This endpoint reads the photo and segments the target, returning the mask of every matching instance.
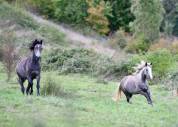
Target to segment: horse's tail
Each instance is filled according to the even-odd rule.
[[[121,85],[118,85],[115,95],[112,97],[112,100],[116,102],[117,101],[121,98]]]

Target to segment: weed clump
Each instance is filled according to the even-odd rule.
[[[66,94],[65,90],[64,89],[61,85],[61,84],[58,83],[50,77],[47,77],[45,81],[43,88],[42,86],[41,94],[44,96],[65,96]]]

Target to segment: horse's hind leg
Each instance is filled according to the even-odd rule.
[[[37,79],[37,87],[36,85],[37,91],[37,96],[41,95],[40,94],[40,76],[38,76]]]
[[[130,102],[130,100],[132,96],[132,94],[128,94],[126,95],[127,101],[128,103],[132,104],[132,102]]]
[[[127,92],[124,92],[125,96],[126,96],[127,102],[131,104],[130,100],[132,96],[133,95]]]
[[[21,88],[21,92],[24,94],[25,90],[25,88],[23,84],[25,80],[24,79],[19,77],[18,80],[19,83]]]

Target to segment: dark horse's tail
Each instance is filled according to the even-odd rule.
[[[116,102],[117,101],[121,98],[121,85],[117,85],[119,86],[117,87],[115,95],[112,97],[112,100]]]

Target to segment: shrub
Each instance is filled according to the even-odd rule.
[[[178,83],[177,85],[178,79],[178,72],[176,68],[174,70],[170,71],[162,81],[162,84],[167,88],[170,90],[172,90],[173,93],[173,95],[175,90],[177,97],[178,95]]]
[[[44,83],[44,85],[41,90],[41,94],[44,96],[64,96],[66,94],[63,88],[62,87],[62,86],[49,76],[50,77],[47,77]]]
[[[130,53],[136,53],[147,52],[149,48],[150,44],[148,41],[148,39],[147,41],[143,35],[138,36],[140,37],[135,38],[129,42],[126,48],[126,51]]]
[[[113,38],[111,39],[110,44],[113,48],[118,47],[122,48],[121,49],[125,48],[127,44],[127,40],[125,34],[126,33],[122,30],[118,30],[120,31],[117,31]]]
[[[47,59],[44,62],[44,70],[53,69],[51,70],[56,69],[54,70],[58,69],[58,70],[63,73],[67,73],[88,72],[90,69],[90,64],[92,60],[90,60],[94,57],[94,53],[88,50],[82,49],[67,49],[65,50],[61,49],[57,49],[53,51],[46,56]]]
[[[17,61],[17,57],[16,48],[14,42],[16,38],[13,33],[14,32],[6,31],[2,33],[2,36],[0,42],[2,47],[0,47],[2,55],[2,62],[4,67],[7,74],[7,81],[9,81],[11,77],[12,73],[15,69],[16,61]]]
[[[123,60],[118,62],[112,60],[112,59],[105,56],[100,55],[88,50],[84,49],[80,49],[76,48],[77,49],[69,49],[65,50],[59,49],[54,50],[50,53],[45,56],[42,64],[43,66],[43,70],[57,70],[62,74],[75,73],[79,73],[92,74],[92,75],[110,79],[117,78],[131,74],[134,72],[133,67],[142,60],[148,61],[153,63],[153,73],[154,77],[157,77],[154,79],[159,79],[164,77],[171,69],[175,64],[175,56],[173,56],[169,50],[163,50],[153,51],[146,54],[145,55],[141,54],[136,55],[132,55],[126,59]]]
[[[38,30],[38,31],[42,37],[49,39],[46,41],[51,41],[48,43],[54,43],[59,44],[63,46],[65,46],[68,44],[66,43],[65,42],[65,35],[56,28],[46,25],[44,26],[43,24]]]
[[[153,70],[154,74],[157,78],[161,78],[165,76],[169,71],[171,68],[175,66],[175,61],[174,57],[169,50],[163,49],[162,50],[158,50],[156,51],[150,52],[146,55],[146,59],[151,62],[153,63]]]
[[[172,43],[169,48],[172,53],[174,54],[178,54],[178,41],[176,41]]]
[[[164,49],[162,48],[167,49],[170,47],[170,42],[167,40],[163,38],[162,38],[160,39],[159,40],[159,41],[151,45],[149,50],[151,51],[155,51],[160,49]]]
[[[87,16],[86,20],[93,28],[95,30],[101,34],[104,35],[108,33],[109,31],[109,20],[107,19],[107,15],[111,15],[111,10],[112,12],[111,6],[109,2],[104,2],[106,1],[102,0],[97,3],[96,4],[94,0],[87,0],[88,5],[89,7],[87,11],[88,13],[88,18]]]

